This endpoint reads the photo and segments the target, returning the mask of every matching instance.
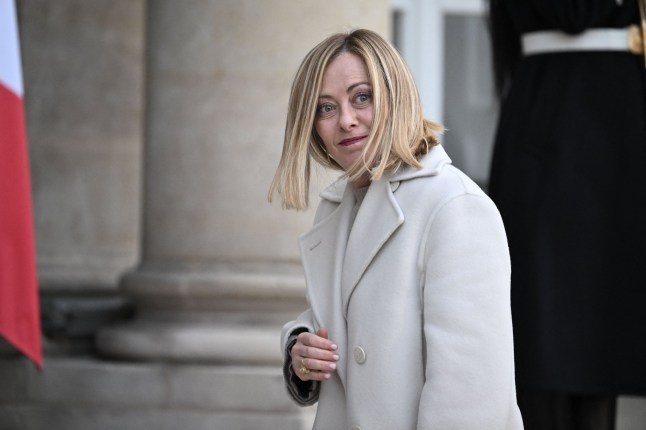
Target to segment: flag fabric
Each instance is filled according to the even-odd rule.
[[[14,0],[0,0],[0,335],[35,363],[38,367],[42,368],[42,352],[40,318],[36,268],[35,245],[28,157],[23,101],[23,93],[17,20]]]

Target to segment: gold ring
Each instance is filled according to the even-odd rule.
[[[311,372],[309,368],[307,368],[304,364],[304,360],[305,359],[301,360],[301,364],[299,370],[302,374],[308,374]]]

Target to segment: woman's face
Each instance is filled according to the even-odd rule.
[[[370,131],[373,117],[373,106],[372,89],[365,64],[359,57],[352,53],[344,52],[330,62],[324,72],[315,121],[315,129],[330,155],[344,170],[348,170],[360,157]]]

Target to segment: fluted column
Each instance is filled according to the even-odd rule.
[[[349,5],[340,0],[331,3],[280,1],[154,0],[147,3],[147,66],[142,264],[122,279],[123,289],[138,305],[138,317],[132,323],[104,330],[98,338],[99,348],[106,354],[130,359],[263,364],[280,362],[278,342],[280,325],[304,307],[303,280],[298,257],[296,237],[310,226],[313,212],[295,213],[282,211],[279,204],[269,205],[265,197],[280,154],[289,87],[296,68],[306,52],[326,35],[353,26],[366,26],[385,33],[388,29],[388,5],[365,1]]]

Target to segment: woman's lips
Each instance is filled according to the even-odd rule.
[[[339,141],[339,145],[344,146],[348,146],[353,144],[366,138],[368,136],[366,135],[362,136],[359,136],[345,139],[340,142]]]

